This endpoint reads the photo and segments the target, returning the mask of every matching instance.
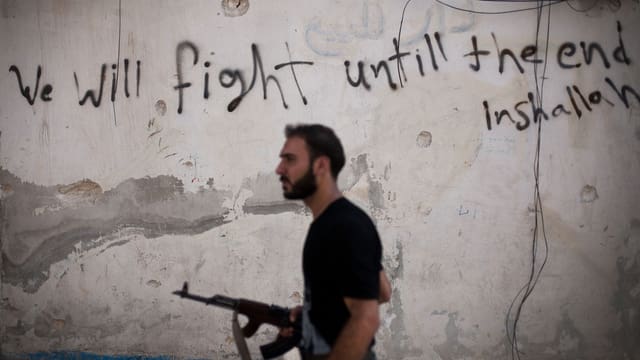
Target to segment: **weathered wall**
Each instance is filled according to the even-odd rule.
[[[637,0],[558,3],[543,10],[536,41],[536,10],[483,15],[530,7],[536,3],[450,2],[475,13],[456,10],[437,2],[412,0],[403,14],[404,1],[137,1],[7,1],[1,1],[0,106],[1,262],[0,351],[6,358],[53,351],[219,358],[234,355],[229,312],[205,307],[170,295],[187,280],[198,294],[222,293],[292,306],[301,303],[300,251],[310,216],[300,204],[283,201],[274,171],[286,123],[319,122],[334,127],[343,140],[349,160],[339,182],[347,195],[375,218],[385,246],[384,264],[393,282],[393,300],[384,307],[377,348],[381,359],[511,359],[509,339],[516,319],[519,348],[527,359],[640,359],[640,182],[640,6]],[[536,211],[534,169],[539,132],[539,190],[542,213]],[[532,268],[539,278],[516,317]],[[267,327],[250,343],[252,351],[276,333]],[[542,106],[534,100],[537,83],[542,89]]]

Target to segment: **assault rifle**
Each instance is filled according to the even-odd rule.
[[[192,300],[225,308],[234,311],[233,324],[233,329],[235,341],[241,356],[244,359],[250,359],[249,353],[244,339],[253,336],[262,324],[270,324],[282,328],[293,327],[294,331],[293,336],[285,337],[278,335],[277,339],[273,342],[260,346],[261,355],[266,359],[270,359],[281,355],[287,352],[299,343],[301,338],[301,321],[299,316],[293,324],[289,317],[290,309],[249,300],[243,299],[237,299],[221,295],[215,295],[211,297],[205,297],[188,293],[188,284],[186,281],[180,291],[174,291],[173,294]],[[236,317],[238,313],[245,315],[248,319],[248,323],[241,329]]]

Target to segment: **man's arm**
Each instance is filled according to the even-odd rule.
[[[391,285],[383,269],[379,272],[379,276],[380,280],[379,279],[380,286],[378,302],[381,304],[386,303],[390,300],[392,291],[391,289]]]
[[[380,323],[378,307],[378,301],[374,299],[370,300],[365,300],[345,297],[344,301],[350,313],[350,317],[340,333],[327,360],[335,360],[346,359],[350,360],[359,359],[363,359],[375,335]]]

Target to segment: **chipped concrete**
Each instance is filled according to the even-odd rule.
[[[167,110],[167,105],[165,101],[163,100],[159,100],[155,103],[154,108],[156,112],[159,116],[163,116],[166,114]]]
[[[231,17],[235,17],[244,15],[248,11],[249,7],[249,0],[222,0],[221,3],[225,16]]]
[[[250,191],[252,195],[244,201],[243,212],[250,214],[262,215],[271,214],[275,214],[288,211],[303,211],[304,208],[301,202],[286,201],[281,194],[282,190],[278,177],[274,172],[269,174],[258,174],[255,178],[247,179],[244,181],[242,188]]]
[[[432,140],[432,134],[428,131],[421,131],[418,135],[416,139],[416,144],[418,147],[427,148],[431,146]]]
[[[580,197],[582,202],[589,203],[593,202],[598,199],[598,195],[597,190],[594,186],[589,185],[585,185],[582,189],[580,193]]]
[[[425,353],[415,346],[407,332],[405,322],[408,320],[403,308],[402,295],[402,290],[395,286],[392,286],[392,297],[386,310],[388,323],[384,323],[382,327],[384,332],[384,353],[387,358],[412,357],[420,357]],[[395,241],[395,247],[390,249],[386,249],[387,255],[383,265],[392,284],[396,284],[402,280],[404,276],[404,265],[403,248],[402,239],[406,236],[400,235]]]
[[[385,175],[377,175],[374,170],[374,166],[369,162],[369,158],[367,154],[361,154],[350,159],[345,166],[344,172],[339,179],[339,184],[346,194],[353,196],[361,205],[365,202],[369,204],[365,205],[375,216],[381,213],[385,207],[385,194],[382,185],[382,181]]]
[[[0,169],[0,183],[13,190],[2,202],[2,212],[5,225],[2,230],[3,244],[3,282],[19,285],[27,292],[33,293],[49,278],[48,269],[52,264],[65,258],[79,247],[84,251],[116,240],[122,231],[132,231],[151,238],[169,234],[198,234],[225,223],[225,216],[229,211],[222,205],[230,193],[213,190],[204,190],[198,194],[184,193],[181,180],[168,176],[127,180],[111,190],[103,192],[98,184],[90,180],[84,180],[68,185],[45,187],[23,182],[6,170]],[[110,245],[117,246],[126,242],[119,241]]]

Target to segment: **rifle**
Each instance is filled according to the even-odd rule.
[[[287,327],[293,327],[294,331],[293,336],[285,337],[278,335],[277,339],[270,343],[260,346],[261,355],[266,359],[270,359],[281,355],[298,345],[301,339],[301,316],[298,316],[295,322],[291,322],[289,317],[290,313],[290,309],[274,305],[270,305],[250,300],[233,298],[221,295],[215,295],[212,297],[205,297],[188,293],[188,283],[184,282],[182,290],[174,291],[173,294],[192,300],[225,308],[234,311],[234,337],[239,351],[243,359],[250,359],[244,338],[252,337],[262,324],[271,324],[282,328]],[[245,315],[248,319],[248,323],[244,327],[240,329],[237,319],[237,313]]]

